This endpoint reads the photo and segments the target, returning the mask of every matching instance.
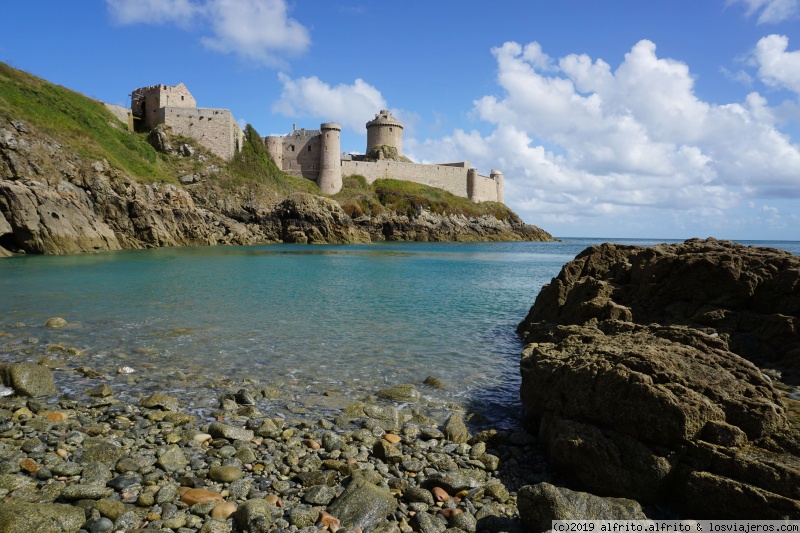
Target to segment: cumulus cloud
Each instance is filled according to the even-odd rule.
[[[742,4],[746,7],[746,16],[751,16],[758,12],[758,24],[773,23],[778,23],[796,17],[800,9],[800,0],[727,0],[727,5]]]
[[[286,0],[105,0],[111,15],[119,24],[134,24],[141,23],[160,24],[173,23],[185,28],[195,23],[209,29],[211,34],[200,38],[205,47],[221,52],[235,54],[245,59],[280,68],[285,65],[284,56],[298,54],[309,48],[311,42],[308,30],[297,21],[289,17]]]
[[[313,76],[294,79],[281,72],[278,77],[283,86],[281,97],[273,104],[272,111],[288,117],[307,118],[316,118],[321,120],[338,122],[344,127],[360,133],[365,133],[365,123],[373,118],[376,112],[387,107],[386,102],[379,90],[361,79],[356,79],[352,85],[342,84],[332,86]]]
[[[493,131],[487,135],[459,130],[444,138],[407,142],[405,152],[418,159],[429,161],[464,158],[483,169],[498,166],[506,175],[506,203],[541,222],[641,215],[643,210],[709,219],[718,218],[747,198],[800,197],[800,148],[774,126],[775,117],[765,98],[753,91],[743,102],[720,105],[703,101],[695,95],[693,77],[686,63],[657,56],[655,43],[645,40],[636,43],[615,71],[606,61],[575,54],[544,62],[540,45],[509,42],[493,50],[498,66],[498,82],[504,94],[484,96],[475,102],[473,114],[492,125]]]
[[[773,34],[760,39],[756,45],[754,55],[758,65],[758,74],[761,80],[768,85],[788,89],[800,95],[800,51],[794,51],[788,52],[789,41],[787,36]]]

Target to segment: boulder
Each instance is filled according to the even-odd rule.
[[[521,520],[528,530],[535,533],[551,530],[551,522],[555,520],[643,520],[647,519],[639,503],[633,500],[617,498],[603,498],[584,492],[577,492],[561,487],[556,487],[548,483],[541,483],[536,485],[522,487],[518,492],[517,500]]]
[[[376,524],[384,520],[388,515],[396,510],[398,506],[396,499],[389,491],[372,484],[362,479],[356,479],[351,482],[344,491],[328,508],[328,512],[340,520],[342,526],[353,529],[359,527],[363,530],[368,531]]]
[[[800,345],[800,258],[777,250],[747,247],[711,239],[649,248],[603,245],[587,249],[562,268],[557,278],[544,287],[519,330],[527,342],[521,362],[521,394],[528,428],[537,436],[553,462],[569,481],[600,495],[632,498],[647,503],[670,503],[707,518],[739,518],[745,508],[753,519],[780,516],[770,508],[792,515],[800,513],[800,432],[789,423],[780,392],[754,363],[767,364],[791,376],[800,359],[795,353]]]
[[[57,392],[51,370],[46,367],[38,365],[22,363],[10,363],[8,364],[0,365],[0,376],[5,385],[12,388],[17,395],[37,397],[51,395]]]
[[[85,514],[82,508],[64,504],[11,503],[4,503],[0,507],[0,533],[29,533],[35,531],[39,533],[77,533],[85,521]]]

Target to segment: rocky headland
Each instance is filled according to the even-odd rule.
[[[800,257],[775,249],[758,248],[710,239],[647,248],[606,244],[590,247],[562,268],[560,274],[544,287],[518,330],[528,344],[521,360],[521,394],[529,427],[547,453],[553,467],[573,485],[599,495],[629,498],[642,502],[666,504],[693,518],[769,519],[800,518],[800,393],[796,387],[800,382]]]
[[[233,184],[223,163],[186,144],[157,142],[169,157],[181,159],[181,166],[186,169],[174,183],[156,181],[149,183],[134,178],[103,160],[86,159],[24,121],[0,119],[0,257],[16,253],[59,254],[168,246],[271,243],[361,243],[390,240],[442,241],[552,240],[551,236],[539,228],[526,224],[510,211],[501,218],[489,215],[472,216],[456,213],[435,213],[422,206],[409,212],[384,211],[374,216],[349,217],[337,201],[320,195],[298,192],[284,197],[250,184]]]

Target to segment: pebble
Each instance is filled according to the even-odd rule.
[[[180,500],[190,506],[200,503],[216,502],[220,502],[224,499],[220,493],[218,492],[200,488],[193,488],[187,490],[180,496]]]
[[[128,401],[130,392],[116,383],[113,390],[106,383],[85,389],[83,395],[61,396],[56,407],[48,398],[31,402],[14,396],[0,397],[0,434],[5,443],[0,452],[0,477],[9,474],[26,481],[24,487],[0,492],[3,500],[24,496],[34,501],[68,501],[89,509],[84,529],[91,533],[129,529],[168,529],[181,533],[229,531],[244,503],[255,500],[271,509],[269,518],[252,521],[252,531],[303,531],[319,528],[340,532],[342,517],[332,511],[349,487],[377,487],[399,506],[387,516],[375,518],[393,524],[384,531],[443,530],[448,526],[474,532],[478,518],[495,515],[516,521],[516,488],[543,480],[546,467],[522,471],[518,465],[545,465],[522,457],[532,450],[529,441],[517,435],[510,447],[489,435],[468,443],[456,441],[466,438],[458,426],[441,432],[434,423],[449,419],[456,426],[462,415],[448,418],[449,412],[425,414],[422,403],[404,407],[352,402],[344,414],[314,419],[289,399],[286,407],[267,415],[258,410],[263,394],[255,394],[259,406],[239,404],[234,412],[215,412],[216,421],[189,410],[190,401],[143,388],[142,400]],[[247,401],[237,386],[214,395]],[[359,505],[369,505],[369,498],[356,499]],[[53,413],[65,414],[54,424]],[[254,384],[247,384],[248,390],[261,390]],[[187,379],[195,379],[187,369]]]
[[[210,517],[222,520],[226,520],[237,510],[238,506],[233,502],[222,502],[215,506],[210,513]]]
[[[214,466],[209,469],[208,477],[214,481],[230,483],[239,479],[244,475],[242,469],[234,466]]]

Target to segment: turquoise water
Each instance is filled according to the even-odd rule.
[[[271,245],[244,247],[203,247],[114,252],[88,255],[18,257],[0,261],[0,337],[0,361],[61,356],[62,351],[46,349],[54,344],[82,349],[83,356],[65,356],[72,366],[82,364],[103,373],[120,394],[135,395],[158,389],[188,394],[199,411],[216,406],[216,397],[205,385],[215,383],[235,390],[244,378],[285,391],[272,407],[289,410],[330,408],[326,401],[317,401],[326,390],[352,399],[398,383],[415,383],[431,403],[438,405],[452,403],[483,414],[493,423],[511,427],[518,423],[518,361],[522,346],[513,330],[531,306],[540,287],[558,273],[561,266],[598,239],[568,239],[555,243],[395,243],[364,245]],[[56,373],[61,388],[76,392],[99,383],[71,372]],[[42,326],[48,318],[60,315],[70,323],[64,330],[50,330]],[[431,375],[450,385],[446,390],[429,389],[420,383]],[[800,243],[770,242],[774,246],[800,254]],[[136,372],[118,376],[116,369],[127,365]],[[657,241],[625,241],[632,244],[651,244]]]

